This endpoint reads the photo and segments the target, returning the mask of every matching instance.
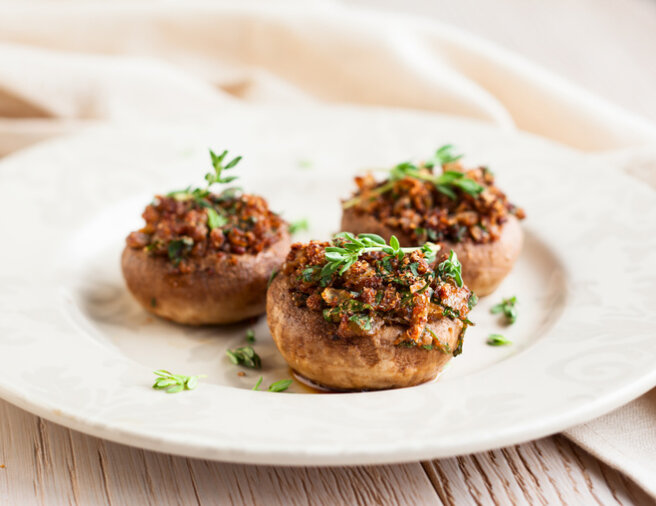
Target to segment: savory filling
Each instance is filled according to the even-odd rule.
[[[266,200],[259,196],[244,194],[237,188],[229,188],[218,194],[209,192],[210,185],[217,183],[225,183],[235,180],[234,176],[223,176],[222,171],[233,168],[242,157],[236,158],[224,166],[223,161],[228,152],[224,151],[221,155],[211,154],[214,172],[205,175],[209,185],[204,189],[187,189],[170,193],[165,196],[156,196],[153,202],[147,206],[142,216],[146,223],[144,227],[130,234],[126,240],[127,246],[136,249],[145,249],[150,255],[168,258],[175,269],[185,273],[204,268],[200,260],[226,254],[257,254],[279,240],[288,226],[285,221],[269,209]]]
[[[145,248],[152,255],[166,257],[184,273],[194,269],[193,259],[212,255],[228,253],[232,254],[259,253],[280,239],[285,223],[279,216],[269,210],[266,202],[262,197],[251,195],[234,196],[221,194],[210,194],[202,199],[179,199],[174,196],[157,196],[153,202],[147,206],[142,216],[147,223],[143,228],[130,234],[126,241],[129,247],[137,249]]]
[[[524,211],[509,202],[505,194],[496,186],[493,173],[485,167],[466,170],[450,152],[451,146],[442,146],[432,159],[418,165],[407,162],[395,166],[390,172],[390,178],[378,183],[371,174],[355,178],[358,189],[353,198],[343,203],[345,209],[351,208],[358,214],[372,216],[381,223],[393,229],[400,230],[418,244],[428,241],[439,242],[443,241],[458,242],[469,240],[475,243],[487,243],[499,239],[502,226],[511,214],[522,220],[525,216]]]
[[[419,248],[399,248],[397,239],[393,237],[388,247],[380,236],[365,234],[355,237],[348,232],[336,235],[332,243],[313,241],[307,244],[295,243],[281,271],[289,278],[291,295],[295,304],[322,313],[324,319],[336,325],[336,334],[341,337],[369,336],[382,326],[391,322],[408,327],[396,344],[413,346],[436,347],[446,353],[460,354],[464,331],[471,322],[466,318],[477,299],[462,282],[459,263],[453,252],[434,268],[434,252],[429,245]],[[442,318],[459,319],[464,323],[460,341],[455,351],[448,348],[448,344],[441,342],[427,325]]]

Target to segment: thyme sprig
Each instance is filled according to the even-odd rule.
[[[437,149],[433,157],[421,165],[417,165],[409,161],[398,164],[390,170],[387,182],[367,193],[373,197],[387,192],[393,189],[397,182],[407,177],[429,182],[433,184],[438,191],[454,200],[458,197],[454,190],[458,189],[474,197],[481,193],[485,188],[459,171],[448,170],[439,175],[434,175],[431,170],[436,166],[442,166],[459,160],[463,155],[454,155],[452,151],[453,145],[445,145]],[[363,196],[357,196],[343,203],[343,209],[350,208],[360,202]]]
[[[182,190],[171,191],[166,195],[177,200],[187,200],[192,199],[201,206],[209,209],[213,209],[210,203],[204,200],[210,193],[211,186],[215,184],[226,184],[236,180],[239,176],[224,176],[223,171],[229,170],[235,167],[241,160],[243,156],[237,156],[224,165],[224,161],[228,155],[228,150],[224,150],[219,156],[211,148],[209,151],[212,165],[214,170],[205,174],[205,179],[208,185],[204,188],[193,188],[190,186]]]
[[[177,393],[186,390],[194,390],[198,384],[199,379],[207,376],[203,375],[186,376],[174,374],[166,370],[157,370],[153,372],[157,377],[153,385],[154,389],[164,390],[168,393]]]
[[[512,296],[512,297],[504,299],[499,303],[493,306],[490,310],[491,314],[496,314],[503,313],[509,324],[515,323],[517,316],[517,310],[515,306],[517,302],[517,296]]]
[[[214,170],[205,174],[205,179],[208,185],[204,188],[193,188],[190,186],[182,190],[178,190],[167,193],[167,196],[179,201],[193,200],[199,206],[205,208],[207,215],[207,223],[210,230],[225,226],[229,221],[227,217],[220,208],[218,210],[207,198],[210,194],[210,189],[213,184],[227,184],[237,179],[237,176],[225,176],[222,172],[232,169],[241,161],[242,157],[238,156],[223,165],[229,150],[225,150],[218,156],[211,148],[209,151],[212,165]],[[221,197],[226,198],[231,197],[237,192],[242,189],[234,187],[228,188],[221,193]],[[176,253],[169,250],[169,256]],[[179,250],[179,245],[175,247]]]
[[[223,171],[234,168],[241,160],[243,156],[237,156],[229,162],[223,165],[224,160],[228,154],[228,150],[224,150],[219,156],[210,149],[209,151],[214,170],[214,174],[210,172],[205,175],[205,179],[208,183],[207,189],[214,184],[227,184],[237,179],[237,176],[223,176]]]
[[[235,365],[242,365],[249,368],[256,369],[261,369],[262,365],[261,359],[251,346],[245,346],[233,350],[227,349],[226,354],[230,361]]]
[[[356,236],[348,232],[342,232],[333,237],[332,246],[326,247],[325,252],[326,263],[321,270],[321,279],[329,278],[335,271],[340,275],[344,274],[363,254],[373,252],[383,252],[395,257],[400,260],[407,253],[419,250],[424,253],[427,261],[432,262],[441,246],[431,243],[426,243],[420,247],[412,247],[402,248],[396,236],[390,237],[389,246],[381,236],[374,234],[360,234]]]

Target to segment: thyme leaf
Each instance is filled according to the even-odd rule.
[[[442,165],[454,162],[458,160],[464,156],[462,154],[454,155],[452,152],[454,146],[450,144],[442,146],[436,150],[435,155],[429,160],[425,162],[425,166],[431,168],[437,165],[441,166]]]
[[[353,323],[362,330],[367,332],[372,330],[372,317],[369,315],[359,313],[355,313],[348,318],[349,321]]]
[[[290,223],[289,228],[289,232],[293,235],[299,232],[303,231],[307,231],[309,228],[309,223],[307,219],[302,219],[297,221]]]
[[[167,250],[168,256],[172,263],[177,267],[181,261],[191,249],[194,243],[192,238],[187,237],[182,237],[184,238],[172,240],[169,244]]]
[[[513,341],[511,341],[500,334],[490,334],[487,339],[486,344],[493,346],[502,346],[511,345]]]
[[[515,306],[517,302],[516,296],[512,296],[512,297],[504,299],[499,303],[493,306],[490,310],[491,314],[496,314],[503,313],[509,324],[515,323],[517,316],[517,310]]]
[[[275,278],[278,275],[279,271],[278,269],[274,269],[271,273],[268,279],[267,284],[267,289],[268,289]]]
[[[276,382],[275,382],[268,387],[268,391],[271,392],[282,392],[288,389],[290,387],[294,380],[288,379],[285,380],[280,380]]]
[[[473,292],[472,292],[468,301],[468,306],[469,310],[471,310],[477,305],[479,300],[477,295]]]
[[[434,332],[434,331],[427,327],[424,329],[430,334],[433,339],[433,342],[442,353],[447,354],[452,354],[452,350],[448,342],[443,343]]]
[[[225,216],[221,215],[212,207],[208,207],[206,210],[208,218],[208,225],[211,230],[221,227],[227,224],[229,220]]]
[[[444,261],[438,265],[438,273],[440,277],[444,278],[448,277],[452,277],[455,281],[458,287],[463,287],[462,272],[462,267],[459,261],[455,252],[451,249],[448,259]]]

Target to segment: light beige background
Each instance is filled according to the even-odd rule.
[[[483,37],[525,57],[598,95],[656,122],[656,0],[368,0],[344,0],[344,3],[428,16]]]

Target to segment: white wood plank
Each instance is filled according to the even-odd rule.
[[[646,505],[655,503],[644,492],[616,471],[609,468],[561,436],[554,436],[522,445],[461,457],[425,462],[424,466],[443,502],[449,504],[472,503],[484,505],[493,504],[619,504],[626,505],[633,504]]]
[[[40,419],[0,400],[0,467],[0,504],[38,504],[121,505],[125,504],[188,505],[263,504],[267,505],[356,504],[594,504],[649,505],[655,502],[619,473],[602,464],[564,438],[558,436],[499,450],[460,457],[413,464],[327,468],[294,468],[239,465],[183,458],[127,447],[75,432]]]

